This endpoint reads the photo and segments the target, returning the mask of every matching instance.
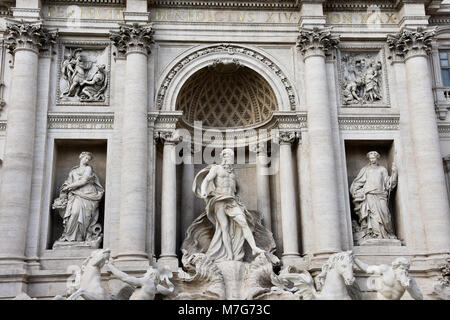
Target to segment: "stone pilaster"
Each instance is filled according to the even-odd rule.
[[[31,182],[33,170],[36,112],[38,84],[38,55],[41,48],[55,42],[56,32],[50,32],[44,29],[40,23],[17,22],[7,25],[6,36],[8,49],[14,56],[15,61],[10,96],[10,105],[8,109],[8,122],[6,136],[5,155],[0,190],[0,264],[6,266],[23,264],[30,207]]]
[[[117,48],[118,52],[126,57],[125,92],[122,115],[121,186],[120,223],[119,232],[120,232],[119,249],[117,256],[120,260],[137,261],[147,260],[146,245],[146,228],[148,185],[147,186],[148,156],[148,122],[147,118],[148,106],[147,63],[153,30],[149,25],[141,26],[137,24],[129,25],[120,25],[119,32],[111,31],[110,38]]]
[[[435,32],[420,27],[411,29],[406,28],[396,35],[388,35],[387,42],[393,54],[404,59],[406,74],[408,101],[409,133],[411,137],[418,183],[420,209],[425,229],[428,249],[437,252],[449,251],[450,246],[450,214],[441,155],[438,131],[430,76],[431,74],[428,64],[428,55],[431,51],[431,42]]]
[[[331,33],[331,28],[315,27],[311,29],[301,28],[297,43],[304,58],[305,70],[305,77],[308,130],[309,144],[311,193],[312,213],[314,217],[315,225],[314,231],[317,235],[315,247],[315,254],[323,254],[327,255],[341,250],[340,226],[338,212],[338,189],[333,142],[332,128],[338,126],[332,124],[327,81],[325,54],[328,50],[336,48],[339,38]]]
[[[298,217],[298,213],[296,201],[295,183],[294,176],[294,166],[292,156],[292,145],[298,138],[296,132],[286,131],[279,131],[278,139],[280,150],[280,198],[282,226],[283,253],[282,258],[284,264],[291,265],[296,264],[299,258],[299,244],[297,223]]]
[[[270,189],[270,184],[268,170],[267,165],[268,167],[269,159],[267,153],[267,148],[265,143],[260,142],[256,144],[250,146],[250,151],[256,153],[257,184],[257,208],[258,212],[262,215],[264,225],[267,229],[271,230],[271,212]]]
[[[162,182],[161,217],[161,253],[157,264],[168,266],[172,271],[176,271],[178,268],[178,259],[176,254],[177,216],[176,167],[176,158],[175,147],[177,143],[181,141],[180,137],[174,132],[161,132],[158,134],[159,138],[164,142],[163,153],[162,178]]]

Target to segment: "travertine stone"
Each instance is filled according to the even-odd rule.
[[[301,29],[298,44],[304,57],[305,71],[306,102],[308,110],[308,130],[310,142],[310,173],[312,212],[315,224],[314,232],[321,235],[316,239],[315,249],[316,253],[330,253],[340,251],[341,245],[339,219],[336,208],[338,207],[337,183],[333,142],[330,104],[326,79],[325,52],[336,46],[339,38],[331,34],[331,28],[316,28],[311,29]]]
[[[257,210],[262,214],[264,225],[267,229],[271,230],[271,214],[270,191],[270,187],[269,180],[270,174],[268,169],[268,165],[270,160],[267,154],[267,144],[260,142],[256,144],[251,146],[251,151],[256,153],[257,179]]]
[[[431,48],[431,40],[434,35],[434,31],[429,31],[422,28],[418,28],[414,30],[406,29],[396,35],[388,35],[388,44],[394,54],[404,58],[406,68],[410,126],[410,133],[413,143],[413,149],[415,156],[415,163],[418,180],[420,207],[425,228],[428,248],[434,251],[448,251],[450,244],[450,213],[444,174],[442,167],[442,157],[440,151],[440,145],[434,108],[434,103],[431,85],[430,72],[428,65],[427,56]]]
[[[175,147],[176,143],[180,142],[180,137],[174,132],[162,132],[158,134],[164,144],[163,151],[162,178],[161,220],[161,253],[158,262],[160,266],[165,265],[169,266],[170,270],[175,271],[178,269],[178,259],[176,254],[177,224],[177,210],[176,206],[177,202],[176,182],[177,184],[176,174]]]
[[[54,42],[56,35],[45,30],[40,23],[34,24],[23,22],[7,25],[7,37],[9,44],[9,49],[14,56],[14,68],[11,92],[10,106],[8,110],[8,121],[4,160],[0,190],[0,260],[20,262],[24,259],[27,227],[29,214],[35,132],[37,93],[38,52],[42,46]],[[27,94],[24,94],[23,88],[27,88]]]
[[[291,131],[291,132],[282,131],[279,133],[280,155],[280,184],[281,206],[282,224],[283,246],[283,252],[282,259],[285,264],[293,264],[299,256],[299,244],[297,223],[299,216],[296,201],[295,185],[292,152],[292,145],[298,138],[296,133]]]
[[[135,24],[133,25],[121,25],[119,32],[111,31],[110,37],[119,52],[126,55],[125,96],[122,114],[122,163],[121,190],[122,196],[120,209],[120,226],[119,231],[121,235],[119,242],[119,252],[118,257],[122,259],[138,259],[147,258],[146,247],[146,236],[147,230],[146,226],[147,204],[147,168],[148,146],[148,132],[147,113],[148,109],[147,60],[151,38],[151,27],[146,26],[142,27]]]

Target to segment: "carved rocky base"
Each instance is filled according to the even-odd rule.
[[[358,245],[363,246],[401,246],[401,241],[397,239],[367,239],[363,240],[360,240],[358,244]]]
[[[189,274],[180,269],[174,280],[176,291],[166,299],[180,300],[182,299],[191,300],[298,300],[300,297],[278,285],[282,282],[273,271],[273,265],[265,254],[260,254],[253,262],[232,261],[212,262],[199,265],[196,269],[194,274]]]
[[[100,248],[100,245],[102,240],[102,236],[94,240],[80,242],[60,241],[56,241],[53,245],[53,249],[63,248],[66,249],[68,248],[73,249],[84,249],[89,248],[96,249]]]

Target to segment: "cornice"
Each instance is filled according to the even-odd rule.
[[[222,1],[198,0],[194,1],[188,0],[150,0],[148,4],[152,7],[188,7],[211,8],[250,8],[273,9],[291,9],[299,7],[296,0],[260,0],[256,1],[244,0],[230,0]]]
[[[108,6],[120,6],[124,7],[126,4],[126,0],[46,0],[47,4],[56,5],[60,4],[60,5],[81,4],[94,5],[99,6],[97,5]]]
[[[394,1],[387,0],[383,1],[368,0],[366,1],[328,1],[323,5],[324,11],[349,11],[366,10],[372,7],[382,10],[392,10],[396,9],[396,5]]]
[[[340,130],[399,130],[399,115],[387,116],[369,116],[371,117],[363,116],[357,116],[351,115],[347,116],[341,115],[338,120]]]
[[[76,113],[49,113],[48,116],[48,128],[51,129],[113,129],[114,123],[114,113],[82,113],[84,114]]]

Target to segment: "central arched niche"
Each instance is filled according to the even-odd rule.
[[[277,103],[275,93],[265,79],[253,70],[238,63],[215,63],[196,72],[184,83],[177,98],[176,109],[183,112],[183,120],[188,124],[193,125],[195,121],[201,121],[203,127],[223,129],[230,128],[255,127],[271,119],[273,111],[277,110]]]

